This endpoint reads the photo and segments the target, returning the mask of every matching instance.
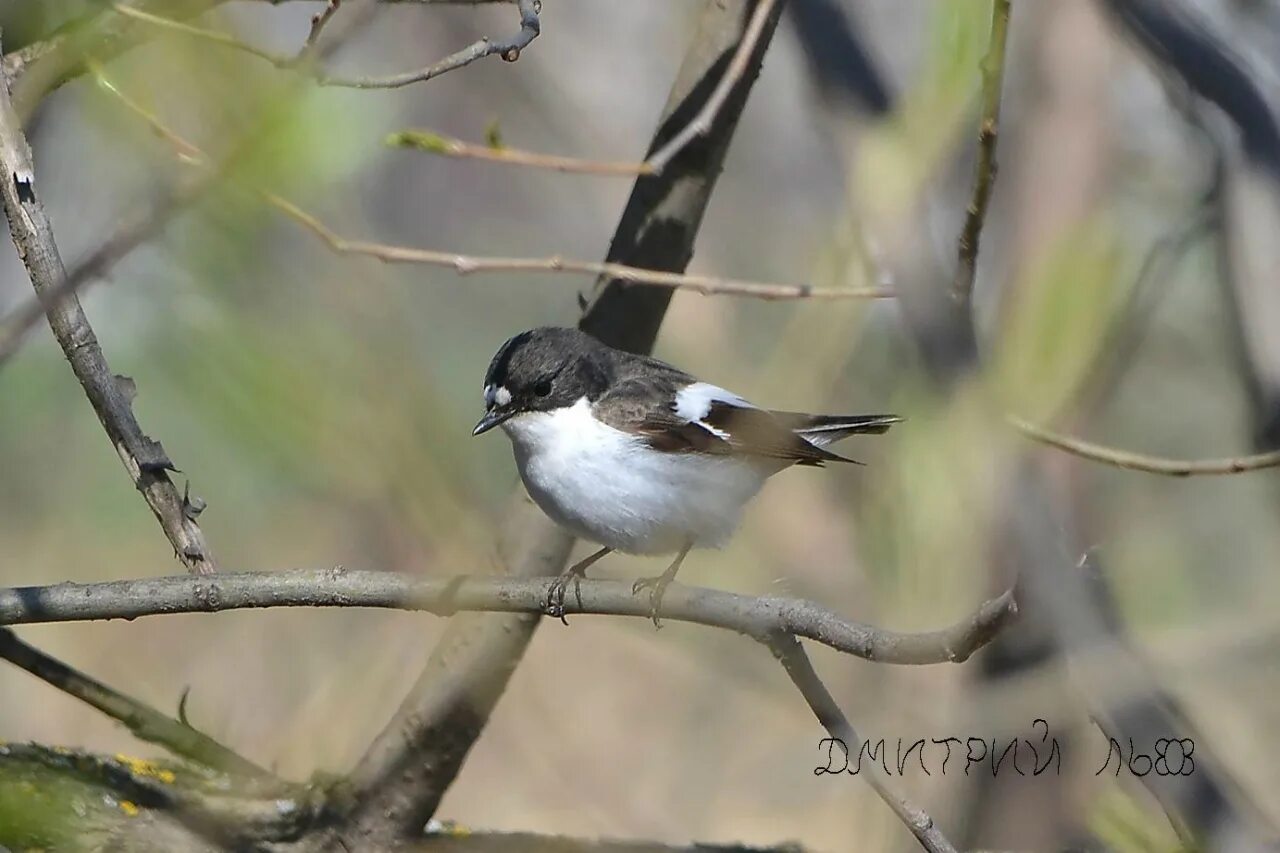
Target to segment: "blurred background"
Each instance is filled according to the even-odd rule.
[[[902,631],[951,625],[1011,581],[1000,569],[1008,471],[1033,456],[1068,515],[1073,559],[1096,556],[1116,626],[1194,730],[1197,759],[1211,756],[1244,812],[1280,823],[1280,636],[1277,625],[1280,487],[1275,472],[1177,479],[1105,467],[1034,446],[991,413],[1004,410],[1115,447],[1176,458],[1239,456],[1268,446],[1266,323],[1251,266],[1225,263],[1221,229],[1204,226],[1206,198],[1231,166],[1186,101],[1100,2],[1014,3],[995,194],[983,237],[975,298],[984,378],[938,393],[898,300],[766,301],[676,293],[655,354],[775,409],[902,413],[904,426],[846,446],[866,467],[785,472],[769,482],[729,548],[693,554],[681,572],[684,583],[811,598],[851,618]],[[317,88],[244,54],[170,32],[56,91],[34,113],[29,130],[45,201],[68,261],[96,247],[119,219],[189,170],[122,95],[216,158],[238,149],[240,173],[88,289],[84,304],[113,368],[137,381],[136,414],[209,507],[199,520],[224,571],[343,566],[442,576],[498,570],[496,531],[517,479],[508,443],[496,434],[472,440],[485,364],[505,337],[538,324],[573,324],[589,278],[522,274],[458,276],[448,269],[339,256],[245,187],[281,194],[347,238],[486,255],[603,257],[632,180],[560,174],[386,147],[387,134],[413,127],[480,142],[495,129],[513,147],[603,160],[641,159],[701,7],[696,1],[545,0],[541,37],[513,64],[492,60],[398,91]],[[910,850],[911,838],[860,778],[816,775],[823,733],[770,655],[744,638],[681,624],[584,616],[544,625],[438,815],[476,827],[671,841],[800,842],[816,850]],[[948,285],[971,176],[990,4],[973,0],[848,0],[839,4],[889,95],[879,106],[833,83],[813,33],[784,20],[747,106],[698,241],[692,272],[831,287]],[[170,710],[187,687],[191,723],[292,779],[348,769],[396,708],[447,623],[422,613],[280,610],[23,629],[22,637],[117,687]],[[1100,775],[1108,744],[1055,655],[1035,655],[1011,677],[993,650],[961,666],[889,667],[815,649],[815,663],[850,718],[871,740],[1028,737],[1031,719],[1044,717],[1063,744],[1062,773],[1012,779],[1013,794],[988,792],[989,772],[911,772],[893,782],[971,844],[1055,850],[1078,843],[1126,850],[1182,849],[1168,818],[1138,779]],[[171,574],[180,571],[45,326],[0,371],[0,583],[10,586]],[[335,73],[399,72],[515,26],[510,7],[403,4],[382,7],[326,61]],[[21,672],[0,667],[0,737],[147,754],[120,726]],[[1184,5],[1237,53],[1262,92],[1276,92],[1280,5],[1262,0],[1204,0]],[[315,3],[228,2],[197,22],[285,54],[302,44]],[[0,4],[7,50],[82,12],[85,3]],[[7,239],[0,249],[0,311],[27,300],[31,286]],[[657,573],[655,560],[610,556],[597,572],[622,579]]]

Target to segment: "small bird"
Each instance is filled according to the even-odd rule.
[[[612,551],[643,555],[676,554],[664,574],[635,581],[633,594],[650,589],[650,614],[656,625],[663,595],[692,547],[721,547],[737,527],[743,508],[770,476],[794,464],[819,467],[828,462],[854,462],[825,449],[828,444],[854,434],[880,434],[902,419],[893,415],[821,415],[765,410],[732,393],[661,361],[612,348],[573,328],[541,327],[515,335],[501,346],[488,366],[483,389],[485,413],[472,432],[477,436],[500,425],[511,439],[518,471],[529,494],[546,515],[573,534],[604,546],[565,571],[549,588],[546,612],[563,619],[565,590],[570,579],[577,584],[591,565]]]

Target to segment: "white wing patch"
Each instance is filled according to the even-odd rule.
[[[676,395],[675,410],[678,416],[703,428],[720,438],[726,440],[730,437],[728,433],[703,421],[714,403],[719,402],[742,408],[757,408],[747,400],[721,387],[705,382],[695,382],[679,390]]]

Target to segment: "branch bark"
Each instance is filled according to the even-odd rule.
[[[416,578],[397,573],[337,568],[219,574],[208,578],[177,576],[129,580],[0,589],[0,625],[123,619],[181,613],[209,613],[243,609],[282,607],[368,607],[423,611],[446,617],[465,612],[517,613],[536,618],[544,613],[549,581],[535,577],[455,577],[451,579]],[[962,662],[1009,624],[1018,612],[1011,591],[989,601],[949,628],[923,633],[897,633],[848,620],[815,603],[800,599],[769,596],[758,597],[673,583],[663,601],[663,618],[726,629],[756,637],[778,633],[799,636],[873,662],[910,665]],[[565,613],[650,618],[648,600],[634,595],[628,582],[587,578],[564,602]]]
[[[180,493],[166,472],[177,470],[160,444],[143,433],[131,409],[132,382],[113,374],[77,297],[72,292],[54,300],[45,307],[51,328],[130,477],[159,522],[182,564],[195,573],[208,574],[215,570],[214,560],[185,495]],[[0,165],[4,172],[0,192],[14,244],[38,295],[52,297],[63,289],[68,275],[60,257],[50,221],[39,196],[30,150],[5,86],[0,86]]]

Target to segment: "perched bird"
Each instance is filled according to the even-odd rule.
[[[743,508],[768,477],[794,464],[820,466],[827,462],[852,462],[827,450],[826,445],[854,434],[882,433],[901,419],[892,415],[818,415],[761,409],[739,396],[656,359],[614,349],[574,328],[542,327],[516,335],[499,347],[484,378],[485,413],[472,432],[477,436],[500,425],[511,439],[518,470],[530,496],[550,518],[577,536],[604,546],[557,578],[548,592],[547,613],[562,617],[566,583],[582,579],[588,567],[613,550],[633,554],[676,554],[663,575],[636,581],[632,593],[650,589],[651,615],[656,624],[662,596],[691,548],[722,546],[737,527]]]

